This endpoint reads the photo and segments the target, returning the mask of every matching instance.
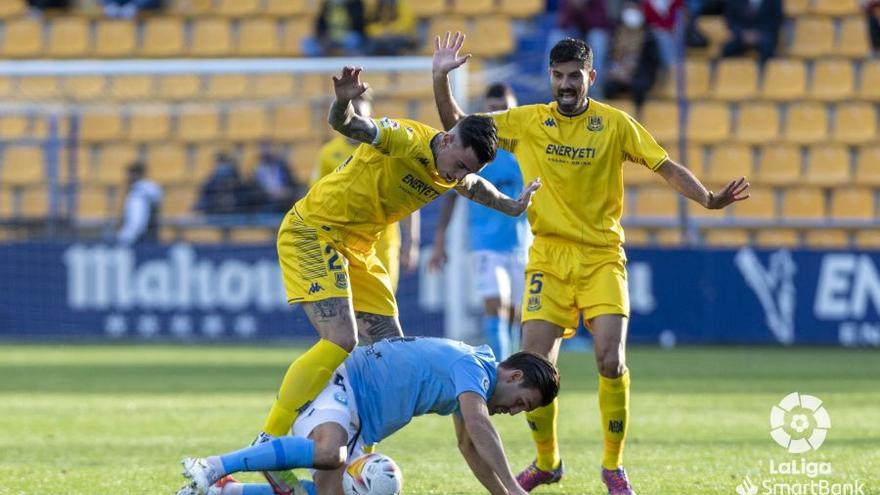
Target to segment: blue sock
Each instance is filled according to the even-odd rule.
[[[307,490],[308,495],[317,495],[317,493],[315,485],[313,481],[305,480],[301,480],[300,482],[302,486]]]
[[[510,343],[509,340],[509,329],[507,323],[497,316],[484,315],[483,319],[484,333],[488,341],[489,345],[492,349],[497,361],[502,361],[508,356]]]
[[[267,471],[284,470],[301,467],[309,467],[313,466],[314,450],[314,441],[310,439],[290,436],[283,436],[268,442],[252,446],[220,456],[220,460],[227,475],[228,474],[243,471]]]
[[[246,483],[241,485],[241,495],[276,495],[271,485],[264,483],[261,484],[257,483]]]

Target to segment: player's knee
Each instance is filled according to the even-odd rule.
[[[626,370],[625,362],[620,357],[617,353],[608,353],[598,358],[597,361],[597,365],[599,374],[607,378],[617,378],[624,374]]]
[[[331,443],[323,445],[316,445],[314,454],[313,467],[318,469],[333,470],[337,469],[345,464],[347,460],[347,451],[345,446],[341,446]]]

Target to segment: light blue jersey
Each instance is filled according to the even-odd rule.
[[[468,223],[469,246],[471,251],[486,250],[501,252],[511,252],[523,250],[527,233],[527,219],[525,213],[517,217],[512,217],[469,200]],[[523,179],[518,163],[512,154],[504,150],[499,149],[495,159],[478,174],[490,182],[500,191],[509,197],[517,199],[521,195],[523,187]]]
[[[467,392],[477,393],[487,401],[495,387],[497,362],[488,346],[472,347],[456,340],[422,337],[399,337],[378,342],[369,346],[357,348],[344,363],[356,401],[361,424],[361,436],[367,445],[379,442],[410,422],[413,417],[431,413],[447,415],[458,410],[458,395]]]

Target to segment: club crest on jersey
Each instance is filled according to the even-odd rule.
[[[393,120],[388,117],[384,117],[378,121],[379,126],[383,128],[389,128],[394,130],[399,128],[399,124],[397,121]],[[407,129],[410,130],[412,129]]]
[[[594,132],[598,132],[604,129],[604,125],[601,116],[590,116],[587,127],[588,130]]]
[[[547,127],[557,127],[557,124],[555,120],[551,117],[549,118],[543,122],[543,125]]]
[[[335,286],[340,289],[345,289],[348,287],[347,278],[345,272],[337,272],[335,275]]]
[[[541,301],[540,295],[531,295],[528,299],[527,307],[527,311],[531,311],[531,312],[540,310],[542,306]]]

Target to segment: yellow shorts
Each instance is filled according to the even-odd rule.
[[[578,317],[580,312],[585,322],[597,316],[607,314],[620,314],[628,317],[630,310],[624,254],[622,249],[603,249],[578,245],[567,241],[550,240],[540,237],[535,239],[529,253],[522,306],[522,321],[535,320],[544,320],[565,328],[563,338],[569,338],[575,335],[578,324]]]
[[[277,249],[289,304],[318,301],[338,297],[351,298],[354,310],[389,316],[397,316],[397,306],[388,271],[376,255],[375,248],[365,253],[347,248],[342,242],[306,224],[293,208],[286,214],[278,234]]]
[[[400,253],[401,245],[400,228],[398,223],[394,223],[386,229],[379,238],[375,246],[376,254],[380,261],[385,267],[388,272],[391,279],[392,287],[395,294],[398,286],[400,267]]]

